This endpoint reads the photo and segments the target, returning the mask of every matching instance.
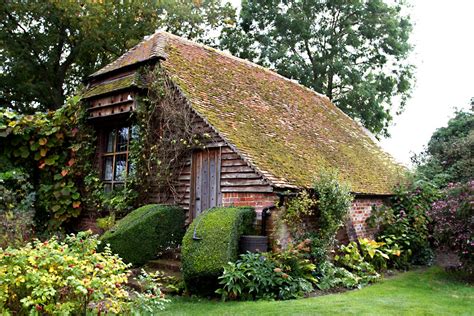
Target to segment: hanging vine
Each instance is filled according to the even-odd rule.
[[[143,70],[141,75],[147,87],[147,96],[141,99],[135,113],[136,130],[131,144],[130,157],[133,167],[129,177],[128,183],[138,194],[136,203],[141,204],[147,201],[148,195],[152,192],[159,192],[160,202],[168,202],[170,196],[176,201],[183,197],[177,189],[180,174],[192,150],[203,146],[202,140],[207,136],[200,133],[193,121],[195,114],[164,71],[158,64],[154,69],[148,68]]]

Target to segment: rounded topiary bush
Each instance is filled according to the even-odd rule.
[[[188,229],[183,239],[182,250],[182,258],[183,276],[188,290],[192,293],[202,295],[206,295],[213,294],[218,285],[218,277],[222,274],[224,266],[230,261],[235,261],[238,256],[238,248],[240,236],[244,234],[249,234],[253,229],[253,223],[255,216],[255,212],[253,208],[223,207],[211,209],[205,212],[195,219]]]
[[[127,262],[136,265],[141,265],[154,258],[159,252],[163,251],[167,248],[180,244],[185,231],[185,212],[181,207],[166,205],[153,205],[155,204],[141,207],[133,211],[125,217],[117,222],[115,226],[104,234],[101,239],[103,245],[109,244],[112,251],[117,254]]]

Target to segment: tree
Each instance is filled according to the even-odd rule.
[[[412,88],[414,67],[406,59],[412,48],[408,41],[412,28],[409,16],[403,13],[406,7],[403,1],[387,2],[379,0],[243,0],[239,23],[236,27],[229,27],[224,30],[222,37],[222,47],[241,57],[274,69],[283,76],[297,80],[302,84],[326,95],[340,108],[350,116],[360,121],[364,126],[377,135],[387,135],[387,128],[392,118],[394,99],[400,100],[400,106],[396,108],[395,113],[401,112]]]
[[[236,9],[229,3],[225,3],[219,0],[161,0],[158,10],[161,19],[160,24],[162,28],[171,33],[178,35],[212,46],[217,47],[219,43],[219,36],[222,29],[227,26],[236,24]]]
[[[434,132],[424,152],[419,155],[414,156],[412,159],[417,167],[417,171],[418,177],[425,178],[433,181],[439,185],[444,186],[450,182],[455,183],[461,182],[465,183],[473,179],[474,169],[474,113],[472,107],[471,110],[459,111],[455,111],[455,117],[451,119],[446,127],[441,127]],[[470,103],[474,106],[474,102]]]
[[[209,31],[235,19],[235,10],[229,5],[221,5],[219,0],[196,1],[169,0],[155,1],[151,0],[131,1],[49,1],[1,1],[0,9],[0,107],[7,107],[22,112],[33,112],[39,110],[53,110],[63,105],[66,96],[72,93],[88,75],[118,57],[142,39],[144,35],[151,34],[159,27],[187,37],[212,42],[212,35]]]

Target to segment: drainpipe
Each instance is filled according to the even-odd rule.
[[[269,216],[271,216],[271,210],[272,210],[278,207],[274,205],[271,205],[264,208],[263,207],[262,214],[262,219],[261,232],[262,236],[266,236],[266,221]],[[298,195],[297,194],[296,192],[278,192],[276,193],[279,199],[278,205],[284,205],[285,199],[285,197]]]
[[[275,205],[271,205],[262,209],[262,220],[261,231],[261,235],[264,236],[266,235],[266,222],[267,218],[271,215],[271,210],[276,208],[276,206]]]

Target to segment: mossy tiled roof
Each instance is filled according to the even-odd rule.
[[[138,86],[138,77],[136,73],[123,77],[109,81],[104,82],[92,87],[88,88],[84,93],[82,97],[84,99],[88,99],[92,97],[101,95],[115,91],[121,90],[130,87],[134,86]]]
[[[161,64],[173,81],[181,90],[195,111],[217,130],[221,136],[247,160],[256,170],[260,172],[276,187],[310,187],[315,177],[322,168],[333,167],[338,169],[341,177],[352,185],[352,192],[368,194],[391,194],[393,185],[397,183],[405,169],[399,165],[373,141],[361,126],[346,115],[325,97],[315,92],[264,68],[221,52],[161,31],[147,40],[156,43],[147,45],[162,47],[166,55]]]

